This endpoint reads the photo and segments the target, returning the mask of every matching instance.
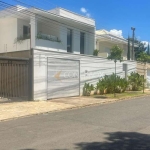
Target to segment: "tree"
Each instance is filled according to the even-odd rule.
[[[145,73],[146,63],[150,61],[150,57],[147,53],[143,52],[142,51],[139,55],[138,59],[137,60],[142,63],[144,67],[143,72],[144,70],[143,81],[143,94],[145,89],[145,83],[144,85],[145,81],[145,77],[144,79]]]
[[[110,56],[109,54],[108,59],[114,60],[115,64],[115,76],[114,89],[114,97],[116,97],[116,92],[115,94],[116,86],[116,64],[119,59],[120,63],[123,59],[122,58],[123,49],[122,49],[117,45],[113,46],[110,50]]]
[[[131,56],[130,58],[130,37],[128,37],[128,49],[127,56],[127,60],[130,60]]]
[[[150,51],[149,44],[148,42],[147,53],[150,57]]]
[[[135,38],[134,42],[135,44],[134,43],[135,48],[134,46],[135,58],[136,61],[140,56],[140,53],[145,52],[147,48],[145,47],[145,43],[142,42]],[[128,39],[132,42],[133,39],[131,38]]]

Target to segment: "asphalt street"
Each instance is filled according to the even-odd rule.
[[[74,150],[122,150],[150,150],[150,97],[131,99],[113,103],[96,106],[94,106],[78,109],[69,110],[44,114],[12,120],[3,122],[0,122],[0,150]]]

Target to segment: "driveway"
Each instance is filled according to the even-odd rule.
[[[68,110],[60,112],[56,112],[50,113],[8,121],[2,122],[0,124],[0,149],[5,150],[74,150],[115,150],[149,150],[150,148],[150,97],[137,98],[129,101],[121,101],[104,105],[95,106],[78,109]]]

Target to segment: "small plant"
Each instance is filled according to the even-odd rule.
[[[56,39],[53,38],[48,36],[49,35],[43,35],[42,33],[38,33],[36,38],[39,39],[47,40],[55,42],[61,42],[58,38]]]
[[[25,35],[27,36],[20,36],[16,38],[14,42],[15,44],[18,43],[20,44],[23,43],[24,40],[29,39],[30,39],[30,35]]]
[[[99,50],[95,49],[93,52],[94,57],[95,56],[98,56]]]
[[[83,95],[86,96],[90,96],[92,90],[94,90],[94,88],[93,84],[85,83],[83,89]]]

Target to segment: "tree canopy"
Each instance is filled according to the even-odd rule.
[[[147,47],[144,45],[146,44],[137,39],[135,39],[134,42],[134,47],[135,45],[134,49],[135,55],[135,59],[138,60],[138,58],[139,58],[141,53],[146,52]],[[131,42],[134,40],[132,38],[128,38],[130,41]]]
[[[122,59],[123,48],[122,50],[118,45],[113,46],[110,50],[110,56],[109,54],[108,59],[114,60],[117,61],[117,60],[122,61],[123,57]]]

